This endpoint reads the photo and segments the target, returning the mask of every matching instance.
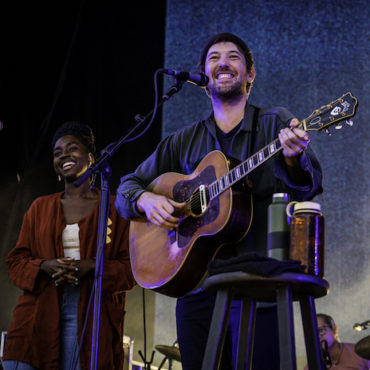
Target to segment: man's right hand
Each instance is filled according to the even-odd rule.
[[[167,229],[173,229],[177,227],[180,220],[180,218],[173,216],[173,212],[180,213],[184,208],[187,203],[179,203],[172,200],[164,196],[160,195],[150,192],[145,192],[140,195],[137,201],[137,206],[138,210],[145,213],[148,220],[155,225],[163,227]]]

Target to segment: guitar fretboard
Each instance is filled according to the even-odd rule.
[[[316,110],[308,117],[298,123],[298,127],[306,131],[318,131],[327,130],[331,125],[336,124],[355,115],[358,102],[356,98],[349,92],[348,92],[333,102]],[[279,152],[282,148],[279,138],[275,140],[263,148],[243,162],[235,167],[223,176],[212,182],[209,186],[209,195],[210,199],[215,198],[227,189],[243,178],[260,165]],[[352,120],[348,124],[352,126]],[[340,128],[341,126],[336,127]]]
[[[263,163],[279,152],[282,148],[279,138],[275,140],[244,161],[240,164],[235,167],[227,173],[213,182],[209,186],[209,191],[210,199],[214,198],[243,178]]]

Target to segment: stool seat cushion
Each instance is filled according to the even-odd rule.
[[[203,281],[202,288],[211,293],[216,291],[221,288],[233,290],[235,298],[242,297],[251,297],[257,301],[268,302],[272,302],[276,301],[276,292],[279,288],[290,285],[294,302],[298,300],[303,296],[311,296],[317,298],[324,296],[329,293],[329,284],[326,280],[304,273],[293,273],[289,272],[280,274],[273,277],[264,277],[240,271],[229,272],[212,275]]]
[[[215,259],[211,261],[208,267],[209,276],[216,274],[238,271],[242,271],[260,276],[271,277],[287,272],[302,273],[305,271],[306,266],[301,264],[301,262],[297,260],[277,260],[277,259],[261,255],[255,252],[246,252],[234,257],[226,259]]]

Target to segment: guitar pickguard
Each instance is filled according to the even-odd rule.
[[[215,197],[209,204],[206,211],[198,217],[188,216],[181,221],[177,230],[177,240],[179,248],[184,247],[198,230],[204,226],[214,221],[217,217],[219,213],[219,198]],[[190,180],[182,181],[176,183],[173,189],[173,197],[176,202],[183,202],[190,198],[193,193],[198,189],[201,184],[207,186],[217,179],[214,166],[210,165],[205,168],[198,176]]]

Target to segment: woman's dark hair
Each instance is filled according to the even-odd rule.
[[[52,150],[53,150],[58,139],[62,137],[67,135],[71,135],[77,138],[85,145],[89,152],[93,154],[94,158],[96,155],[95,138],[92,129],[86,124],[82,122],[76,121],[69,121],[62,124],[56,131],[53,137],[52,142]]]
[[[198,67],[201,72],[205,72],[205,64],[206,58],[208,51],[212,45],[222,42],[231,42],[235,44],[238,48],[240,52],[242,52],[245,58],[246,62],[247,72],[251,72],[252,68],[254,64],[253,56],[249,48],[242,39],[235,35],[231,33],[219,33],[209,38],[203,48],[201,53],[199,62]]]

